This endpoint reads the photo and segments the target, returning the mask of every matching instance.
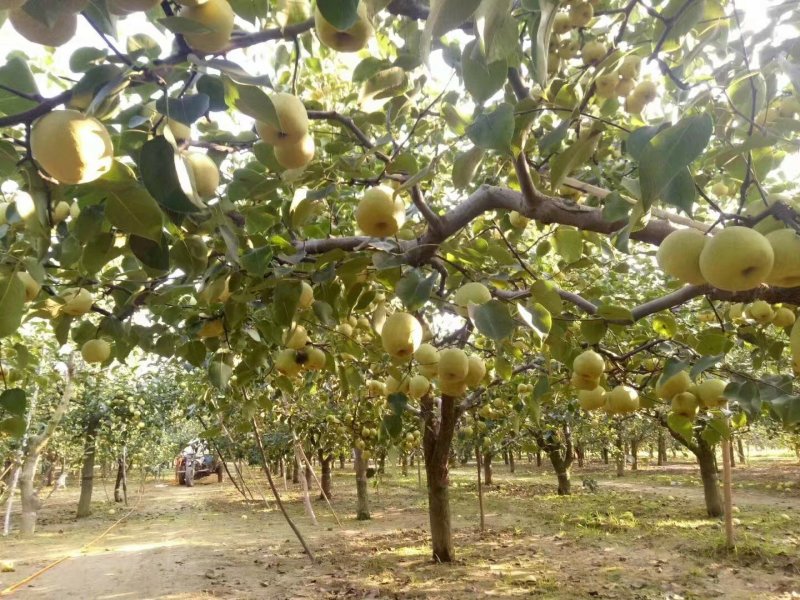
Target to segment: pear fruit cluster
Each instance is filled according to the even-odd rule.
[[[195,22],[205,27],[209,31],[199,32],[187,32],[182,35],[186,42],[193,51],[208,54],[212,54],[220,52],[226,48],[229,44],[234,27],[235,14],[227,0],[203,0],[205,1],[183,2],[184,8],[180,11],[179,16]]]
[[[381,238],[395,235],[405,223],[405,204],[392,188],[382,185],[367,189],[358,203],[355,213],[356,222],[361,231],[368,236]]]
[[[23,37],[31,42],[46,46],[58,47],[69,41],[75,34],[77,29],[78,15],[88,5],[88,0],[60,0],[57,7],[53,7],[46,23],[40,20],[26,10],[24,6],[27,0],[2,0],[0,4],[0,10],[9,10],[8,18],[14,29]]]
[[[728,310],[728,317],[732,322],[743,321],[751,321],[764,326],[772,324],[777,328],[785,328],[790,327],[796,322],[796,314],[792,308],[779,304],[773,305],[763,300],[757,300],[748,305],[741,303],[736,303],[731,305]]]
[[[657,253],[657,262],[665,273],[685,283],[694,284],[709,284],[717,289],[734,292],[750,290],[764,283],[788,287],[800,284],[800,239],[793,231],[786,229],[777,230],[765,236],[754,229],[740,226],[733,226],[724,229],[712,237],[705,236],[702,232],[691,229],[676,230],[669,234],[662,242]]]
[[[694,384],[686,371],[680,371],[666,378],[663,372],[656,385],[656,395],[660,398],[669,402],[672,413],[691,419],[695,417],[701,408],[710,409],[720,408],[726,404],[727,400],[723,395],[728,382],[720,379],[709,378],[698,384]]]
[[[303,168],[311,162],[315,153],[315,144],[313,138],[308,132],[309,124],[308,114],[305,107],[300,99],[292,94],[284,93],[276,93],[269,96],[276,113],[278,124],[263,122],[256,122],[256,130],[260,138],[266,143],[273,146],[275,158],[279,165],[286,169],[298,169]]]

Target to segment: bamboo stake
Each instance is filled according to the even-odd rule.
[[[312,563],[317,562],[301,533],[287,512],[269,471],[267,458],[260,432],[255,417],[251,417],[251,422],[256,438],[262,460],[262,465],[270,487],[277,504],[288,524],[295,534]]]
[[[338,525],[342,528],[342,525],[330,501],[324,491],[321,484],[305,453],[294,432],[293,433],[296,448],[300,453],[307,465],[319,489],[322,496],[326,502]],[[285,479],[285,469],[284,471],[284,481]]]
[[[478,497],[479,501],[480,523],[480,531],[485,532],[485,518],[483,502],[483,492],[481,474],[481,454],[480,450],[477,446],[476,448],[477,480]]]
[[[732,499],[732,493],[731,460],[730,455],[731,445],[729,439],[723,439],[721,444],[723,456],[723,489],[724,511],[724,517],[726,541],[726,547],[732,550],[735,546],[735,542],[732,511],[733,504]]]

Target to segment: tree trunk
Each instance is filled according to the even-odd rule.
[[[508,466],[510,461],[509,456],[509,452],[506,450],[504,450],[502,454],[503,456],[504,465]]]
[[[607,447],[603,447],[601,451],[601,454],[604,464],[607,465],[609,464],[609,451]]]
[[[541,468],[542,464],[542,453],[541,449],[537,449],[536,454],[536,466]]]
[[[626,459],[624,444],[621,431],[618,431],[615,447],[616,447],[615,457],[616,465],[616,477],[624,477],[624,470]]]
[[[361,450],[355,447],[354,454],[354,467],[356,476],[357,494],[357,520],[368,520],[371,518],[369,506],[368,491],[367,466],[366,461],[363,460]]]
[[[405,452],[401,452],[401,472],[402,476],[407,476],[408,474],[408,456]]]
[[[91,515],[91,503],[93,488],[93,477],[95,461],[96,441],[96,435],[99,424],[99,417],[92,415],[86,423],[83,456],[83,460],[81,470],[81,488],[77,511],[77,518],[83,518]]]
[[[662,429],[658,432],[657,457],[657,466],[664,466],[667,461],[667,456],[666,437]]]
[[[342,452],[339,456],[339,465],[340,469],[344,469],[345,467],[345,454],[343,453]]]
[[[122,458],[118,458],[117,462],[118,466],[114,491],[114,502],[123,502],[123,490],[122,490],[124,483],[124,463]]]
[[[21,521],[20,532],[23,537],[31,536],[35,533],[38,510],[41,508],[41,501],[35,490],[35,478],[40,455],[38,452],[26,454],[21,470],[19,481],[20,492],[21,496]]]
[[[632,438],[630,441],[631,465],[631,471],[638,471],[638,461],[639,441],[638,439]]]
[[[732,467],[736,467],[736,464],[734,452],[734,447],[733,443],[731,443],[726,445],[729,452],[730,460],[730,466]]]
[[[452,562],[455,557],[452,535],[450,506],[449,501],[449,470],[448,463],[451,445],[457,419],[457,398],[445,395],[441,396],[441,407],[437,414],[433,399],[429,394],[420,399],[421,412],[424,423],[423,448],[424,450],[433,559],[439,562]]]
[[[713,447],[709,446],[707,442],[698,436],[698,440],[696,456],[700,471],[703,484],[707,513],[709,517],[719,517],[724,513],[723,505],[718,483],[718,473],[715,452]]]
[[[378,461],[377,472],[380,474],[385,474],[385,467],[386,451],[384,450],[379,453],[378,457]]]
[[[513,451],[508,452],[509,460],[509,472],[512,474],[516,473],[515,472],[515,457]]]
[[[576,445],[576,454],[578,466],[579,468],[583,468],[585,463],[585,447],[581,444]]]
[[[493,466],[492,468],[493,453],[489,452],[483,454],[484,481],[484,484],[488,486],[493,484]]]
[[[741,465],[746,465],[746,458],[745,451],[741,437],[739,436],[736,440],[737,447],[738,451],[739,461]]]
[[[321,474],[320,483],[322,490],[320,494],[319,499],[323,500],[327,498],[329,501],[332,497],[332,477],[331,473],[332,469],[333,456],[331,455],[325,456],[321,449],[318,453]]]
[[[570,495],[571,491],[571,487],[569,466],[563,458],[559,449],[555,449],[548,452],[548,456],[556,473],[558,482],[558,495]]]
[[[411,467],[414,467],[415,465],[415,461],[416,453],[412,453],[409,458],[409,463]]]
[[[297,461],[296,460],[292,460],[292,483],[294,484],[298,484],[300,483],[299,474],[299,465]]]

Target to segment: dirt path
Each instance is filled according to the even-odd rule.
[[[339,529],[321,502],[313,502],[321,526],[312,528],[295,490],[286,495],[288,508],[317,555],[318,563],[312,566],[276,509],[242,502],[230,485],[201,484],[192,489],[162,484],[148,486],[135,513],[83,554],[74,552],[117,520],[123,511],[111,503],[98,502],[95,516],[77,522],[73,517],[78,490],[61,491],[43,513],[36,539],[0,542],[0,559],[14,559],[16,572],[0,574],[0,590],[70,552],[73,556],[21,589],[13,598],[105,600],[240,598],[346,600],[370,598],[444,600],[468,600],[487,597],[568,599],[589,597],[645,600],[689,598],[786,599],[799,592],[800,559],[789,549],[779,561],[755,555],[752,564],[732,562],[715,554],[720,524],[702,518],[702,494],[688,488],[647,485],[647,481],[601,481],[597,495],[577,490],[573,497],[554,496],[551,473],[522,469],[522,475],[506,476],[498,468],[497,485],[486,489],[487,532],[478,532],[472,469],[454,470],[452,508],[458,560],[450,566],[430,562],[425,493],[414,478],[389,477],[378,489],[370,485],[373,520],[361,523],[353,518],[355,483],[351,471],[334,472],[334,503],[344,526]],[[751,505],[761,519],[767,504],[787,513],[784,499],[747,491],[738,502]],[[799,550],[800,529],[791,524],[784,547]],[[675,526],[666,513],[687,517]],[[695,557],[689,561],[674,560],[682,555]]]

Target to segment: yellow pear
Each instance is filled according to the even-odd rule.
[[[728,382],[720,379],[708,379],[697,385],[695,395],[705,408],[711,409],[720,407],[725,405],[727,401],[723,394]]]
[[[606,394],[606,409],[609,414],[626,414],[636,411],[639,407],[639,398],[638,393],[635,389],[628,386],[618,385]]]
[[[278,12],[276,16],[281,27],[285,27],[289,25],[300,23],[306,21],[310,16],[310,4],[309,0],[278,0],[277,6]]]
[[[770,304],[763,300],[757,300],[750,305],[746,310],[746,314],[755,321],[764,325],[771,323],[775,315],[775,314]]]
[[[193,152],[185,155],[185,160],[191,171],[197,193],[203,200],[208,200],[216,196],[216,191],[220,183],[220,175],[219,170],[216,164],[207,154],[197,152]]]
[[[491,293],[487,286],[479,282],[468,282],[460,287],[456,292],[454,296],[454,303],[456,304],[458,313],[466,317],[468,314],[468,308],[470,304],[482,305],[488,302],[492,299]]]
[[[701,253],[706,243],[707,238],[700,230],[688,228],[673,231],[661,242],[656,255],[657,261],[661,269],[667,274],[685,283],[696,285],[704,284],[705,280],[700,270],[699,262]]]
[[[742,291],[752,289],[764,282],[772,270],[774,259],[774,253],[768,240],[755,230],[738,225],[724,229],[706,242],[700,256],[700,269],[703,276],[710,285],[725,291]]]
[[[256,130],[259,136],[265,143],[276,146],[286,143],[295,144],[303,139],[308,132],[309,122],[307,111],[303,103],[298,97],[288,93],[274,93],[269,96],[278,118],[279,127],[267,122],[256,122]]]
[[[516,211],[511,211],[509,216],[509,220],[512,226],[518,229],[525,229],[529,223],[530,219]]]
[[[634,80],[639,77],[641,69],[642,57],[635,55],[626,55],[618,69],[620,76],[625,79]]]
[[[198,6],[204,4],[210,0],[175,0],[178,4],[183,6],[190,7]]]
[[[671,401],[671,410],[675,413],[692,419],[698,412],[699,404],[697,397],[690,392],[686,391],[676,394]]]
[[[384,350],[394,358],[405,360],[409,360],[422,342],[423,333],[421,324],[413,315],[403,312],[396,312],[387,318],[381,332],[381,339]]]
[[[601,75],[595,79],[595,94],[601,98],[611,98],[617,95],[616,91],[619,80],[619,76],[613,72]]]
[[[111,355],[111,347],[109,343],[101,339],[93,339],[84,343],[81,348],[81,354],[85,362],[90,363],[101,363],[106,361]]]
[[[409,396],[413,398],[418,399],[427,394],[430,388],[430,381],[423,375],[416,375],[411,377],[409,381],[408,392]]]
[[[648,104],[658,97],[658,89],[656,83],[650,80],[645,80],[637,84],[632,93],[632,95],[640,100],[645,104]]]
[[[70,184],[78,184],[92,181],[100,177],[110,169],[113,161],[113,146],[108,132],[103,124],[95,118],[84,116],[81,112],[70,110],[54,110],[34,122],[31,130],[30,143],[33,157],[48,174],[61,183]]]
[[[212,31],[205,33],[184,33],[184,39],[193,50],[203,53],[218,53],[228,46],[234,25],[234,12],[226,0],[209,0],[203,3],[185,7],[181,10],[179,16],[199,23]]]
[[[630,95],[635,87],[635,83],[632,79],[620,78],[615,89],[615,96],[624,98]]]
[[[81,316],[87,313],[91,309],[93,302],[93,296],[89,291],[83,288],[72,288],[66,290],[61,297],[65,303],[59,307],[60,313],[70,316]]]
[[[22,8],[20,8],[9,12],[9,20],[16,31],[22,36],[31,42],[47,46],[59,47],[72,39],[76,32],[77,26],[77,14],[65,11],[54,15],[55,21],[51,27],[35,18]]]
[[[305,135],[299,141],[290,143],[284,143],[274,147],[274,152],[275,158],[279,165],[286,169],[299,169],[305,167],[313,160],[315,153],[315,146],[314,139],[309,135]]]
[[[302,310],[308,309],[312,305],[314,301],[314,292],[312,287],[305,281],[301,281],[301,291],[300,296],[298,302],[298,308]]]
[[[464,381],[469,388],[477,387],[483,380],[486,373],[486,367],[485,363],[481,357],[474,355],[469,355],[468,359],[469,365],[468,371]]]
[[[422,343],[418,349],[414,352],[414,357],[419,367],[420,372],[428,378],[436,377],[438,374],[439,353],[437,348],[428,343]]]
[[[580,407],[584,410],[589,411],[599,409],[604,407],[606,403],[606,390],[600,386],[598,386],[591,390],[578,390],[578,399]]]
[[[389,374],[386,379],[384,386],[387,396],[396,393],[407,393],[410,385],[410,378],[402,375],[400,380]]]
[[[794,311],[786,307],[780,307],[775,311],[775,315],[772,322],[776,327],[783,328],[789,327],[793,325],[796,319]]]
[[[366,46],[369,40],[374,34],[374,29],[368,18],[366,5],[363,1],[358,4],[358,20],[348,29],[343,31],[339,30],[326,20],[318,8],[315,9],[314,17],[316,34],[322,44],[333,50],[340,52],[356,52]]]
[[[571,26],[575,28],[582,28],[587,26],[594,16],[594,9],[591,3],[586,1],[577,2],[572,5],[569,12],[569,21]]]
[[[800,237],[793,229],[780,229],[769,233],[765,236],[772,248],[774,256],[774,260],[771,272],[767,278],[766,283],[780,287],[795,287],[800,286]]]
[[[31,301],[37,297],[41,289],[41,285],[33,279],[33,278],[27,271],[18,271],[17,276],[25,287],[25,297],[26,301]]]
[[[384,383],[376,380],[369,380],[367,383],[368,396],[373,397],[379,397],[387,395],[385,385]]]
[[[304,326],[297,324],[293,324],[286,332],[284,335],[284,344],[288,349],[299,350],[305,347],[309,340],[307,332]]]
[[[595,41],[586,42],[581,49],[581,56],[582,60],[585,65],[591,65],[599,63],[607,54],[607,48],[603,43]]]
[[[744,303],[734,303],[729,307],[728,314],[728,318],[732,321],[742,320],[744,313]]]
[[[557,13],[554,19],[552,31],[554,34],[559,35],[569,32],[573,27],[569,14],[561,12],[562,13]]]
[[[385,186],[377,186],[369,189],[365,192],[356,209],[355,215],[358,226],[366,235],[374,237],[387,237],[395,234],[405,222],[405,205],[400,197],[395,197],[392,189]]]
[[[573,372],[570,379],[570,384],[578,390],[593,390],[598,387],[600,378],[589,375],[585,375],[575,372]]]
[[[440,382],[462,382],[466,384],[465,380],[469,372],[470,365],[468,356],[464,351],[458,348],[448,348],[439,351],[438,375]]]
[[[274,357],[274,364],[276,369],[280,372],[286,375],[291,376],[295,375],[301,371],[302,367],[297,361],[297,350],[287,348],[278,351]]]
[[[644,109],[647,103],[641,98],[630,92],[625,101],[625,110],[630,114],[640,114]]]
[[[573,362],[573,371],[582,376],[598,378],[602,375],[605,369],[605,362],[602,356],[592,350],[586,350],[577,356]]]
[[[443,380],[439,382],[439,387],[443,395],[456,398],[462,396],[466,392],[467,386],[464,381],[445,381]]]
[[[305,359],[301,366],[308,370],[320,370],[325,367],[326,361],[326,356],[324,351],[319,348],[313,347],[307,347],[304,351],[305,355]]]
[[[51,212],[51,217],[53,225],[56,225],[61,222],[65,220],[70,216],[71,212],[71,208],[69,203],[62,200],[57,203],[53,208]]]
[[[656,386],[656,393],[658,397],[665,400],[669,400],[676,395],[687,391],[692,384],[689,374],[685,371],[681,371],[664,381],[662,375],[659,379]]]

